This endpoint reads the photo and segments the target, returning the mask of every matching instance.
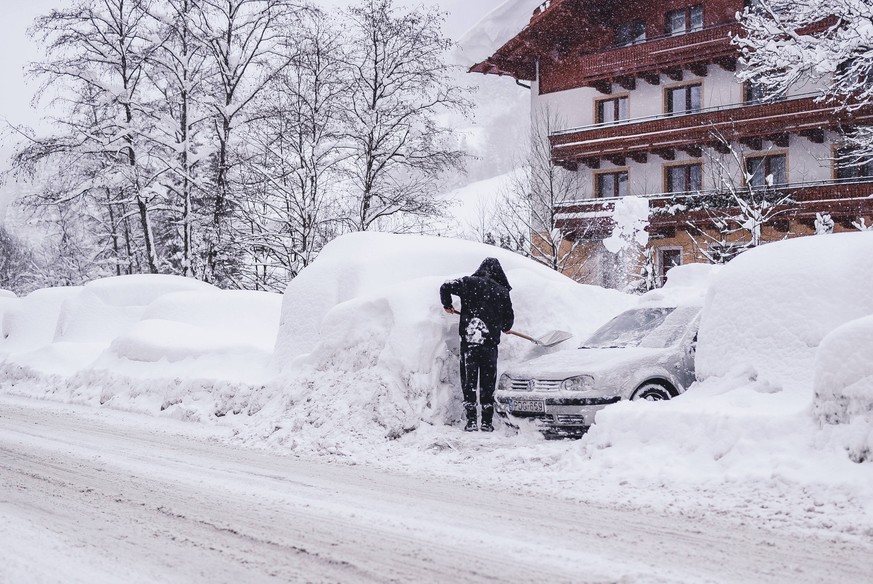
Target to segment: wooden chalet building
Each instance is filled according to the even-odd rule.
[[[580,175],[583,194],[560,205],[559,224],[569,240],[580,239],[578,261],[595,265],[586,281],[609,285],[605,263],[597,258],[607,255],[601,241],[612,233],[612,208],[620,196],[637,195],[650,200],[649,246],[658,276],[674,265],[728,256],[751,242],[752,232],[741,227],[739,199],[756,202],[767,218],[754,238],[756,243],[815,233],[815,220],[829,214],[835,231],[854,230],[862,218],[873,224],[873,166],[848,165],[840,156],[845,133],[854,127],[873,123],[873,107],[847,112],[817,101],[821,88],[811,84],[795,87],[778,101],[765,100],[758,87],[737,80],[738,50],[730,38],[743,32],[735,16],[745,8],[742,0],[549,0],[536,9],[528,25],[486,60],[471,67],[472,72],[509,76],[531,87],[532,115],[545,109],[556,113],[561,127],[549,135],[553,163]]]

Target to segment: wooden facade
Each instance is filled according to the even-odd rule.
[[[578,173],[592,185],[587,198],[572,200],[559,207],[559,225],[569,240],[585,238],[579,261],[598,250],[598,242],[612,233],[612,209],[617,199],[598,199],[603,175],[616,181],[607,185],[610,194],[646,196],[651,211],[649,225],[650,245],[676,261],[701,261],[701,239],[724,239],[724,228],[719,235],[716,223],[737,214],[730,192],[768,198],[779,208],[768,211],[775,218],[762,229],[762,242],[813,233],[816,219],[829,214],[836,231],[853,229],[862,220],[873,224],[873,165],[866,165],[847,177],[839,175],[835,153],[847,131],[873,123],[873,107],[822,102],[818,89],[793,92],[776,100],[751,98],[750,90],[734,76],[740,56],[732,39],[744,33],[735,16],[744,9],[744,0],[630,0],[618,3],[611,0],[548,0],[535,10],[528,25],[489,58],[471,68],[473,72],[510,76],[532,84],[532,111],[548,103],[578,123],[550,134],[553,164]],[[724,186],[713,179],[704,187],[700,168],[719,155],[737,159],[736,183]],[[671,192],[667,180],[659,181],[673,166],[697,166],[694,192]],[[765,158],[780,158],[778,171],[767,176],[767,185],[746,185],[750,165]],[[667,92],[697,85],[694,103],[677,110]],[[621,107],[609,105],[609,120],[598,119],[598,104],[610,100],[626,100]],[[802,32],[814,34],[829,23],[825,21]]]

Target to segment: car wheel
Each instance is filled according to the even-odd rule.
[[[656,382],[646,382],[636,389],[631,399],[636,400],[659,401],[671,399],[672,395],[669,389],[663,384]]]

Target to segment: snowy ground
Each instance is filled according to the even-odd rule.
[[[494,482],[495,476],[467,464],[466,478],[455,479],[306,460],[223,445],[224,431],[112,411],[60,405],[2,396],[0,400],[0,486],[0,545],[3,549],[0,576],[2,582],[407,582],[411,581],[633,583],[814,582],[863,582],[868,575],[869,544],[739,522],[732,517],[699,517],[606,503],[580,504],[591,481],[580,476],[570,491],[548,495],[524,485]]]
[[[58,562],[44,565],[43,581],[71,581],[57,570],[96,582],[116,565],[136,565],[141,581],[165,580],[162,570],[184,561],[186,550],[211,557],[202,544],[219,530],[231,580],[247,556],[233,532],[257,541],[249,567],[287,566],[275,550],[317,548],[300,558],[302,579],[330,556],[324,581],[407,579],[425,556],[439,579],[478,580],[509,563],[519,580],[544,570],[558,581],[665,582],[835,581],[826,570],[846,571],[837,581],[873,581],[860,570],[873,550],[873,419],[873,296],[873,233],[786,240],[746,253],[718,271],[695,265],[671,272],[667,287],[640,298],[580,285],[502,249],[445,239],[362,234],[339,239],[281,295],[226,292],[175,277],[108,278],[79,288],[42,290],[20,299],[0,292],[0,449],[4,450],[0,510],[11,526],[0,532],[0,550],[11,582],[22,581],[24,544],[56,546]],[[546,441],[532,427],[500,427],[492,436],[461,433],[457,372],[457,324],[438,305],[437,288],[446,279],[472,272],[486,254],[498,257],[509,275],[519,330],[536,333],[555,328],[573,332],[568,350],[613,315],[640,302],[704,302],[697,361],[703,380],[677,399],[660,403],[624,402],[605,409],[588,435],[577,441]],[[261,495],[275,513],[312,504],[275,494],[296,484],[297,475],[357,502],[345,489],[369,484],[374,498],[406,493],[381,521],[400,527],[364,554],[351,551],[363,537],[362,527],[341,522],[358,503],[277,522],[246,519]],[[136,564],[133,550],[118,543],[126,521],[144,532],[160,536]],[[501,365],[534,357],[542,351],[514,337],[501,343]],[[481,571],[469,560],[456,572],[436,556],[457,554],[471,546],[488,558]],[[483,501],[483,493],[496,493],[489,506],[500,529],[484,531],[468,505]],[[458,507],[430,509],[406,521],[410,501],[430,493]],[[169,549],[177,536],[182,556],[156,568],[152,560]],[[213,577],[217,572],[193,566],[180,571],[178,581]],[[87,533],[101,543],[81,544],[75,514],[91,518]],[[701,551],[724,550],[723,563],[705,571]],[[178,510],[189,503],[171,495],[182,483],[196,503],[190,515]],[[156,504],[138,514],[124,500],[143,501],[152,493]],[[122,510],[93,510],[116,493]],[[636,556],[626,551],[635,535],[643,541]],[[580,565],[591,567],[584,580],[571,576]],[[77,564],[75,552],[85,545],[87,564]],[[111,470],[111,482],[87,483]],[[406,563],[389,561],[393,545]],[[323,533],[314,526],[322,520],[334,526]],[[239,469],[263,459],[267,467]],[[103,493],[96,504],[87,489]],[[405,541],[421,529],[423,540]],[[299,545],[307,530],[315,540]]]

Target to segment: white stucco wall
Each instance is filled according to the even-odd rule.
[[[533,82],[531,111],[533,119],[547,111],[557,129],[570,129],[589,126],[595,123],[595,104],[597,100],[625,95],[629,98],[629,115],[630,119],[664,115],[666,101],[665,92],[668,88],[698,82],[703,86],[703,108],[740,104],[743,100],[743,88],[735,74],[716,65],[709,65],[707,77],[694,77],[686,70],[680,83],[661,75],[661,85],[652,85],[638,78],[635,90],[629,91],[613,84],[613,95],[606,95],[588,87],[540,95],[537,82]],[[584,198],[594,196],[594,174],[618,170],[628,170],[629,190],[632,195],[659,194],[665,190],[664,177],[665,167],[682,163],[700,162],[703,166],[703,190],[722,188],[724,180],[729,180],[738,185],[742,184],[740,165],[733,154],[723,155],[704,148],[703,157],[696,159],[681,151],[675,151],[675,160],[667,161],[649,153],[647,163],[637,163],[629,159],[624,166],[616,166],[605,160],[600,160],[600,169],[593,170],[581,165],[579,170]],[[769,154],[788,154],[788,181],[793,183],[829,180],[833,178],[832,164],[833,144],[839,136],[828,131],[824,144],[817,144],[797,135],[790,135],[788,148],[781,148],[764,140],[762,151],[752,151],[738,144],[732,144],[734,151],[746,156],[757,156]],[[791,89],[788,98],[809,94],[817,89],[816,85],[808,83]]]

